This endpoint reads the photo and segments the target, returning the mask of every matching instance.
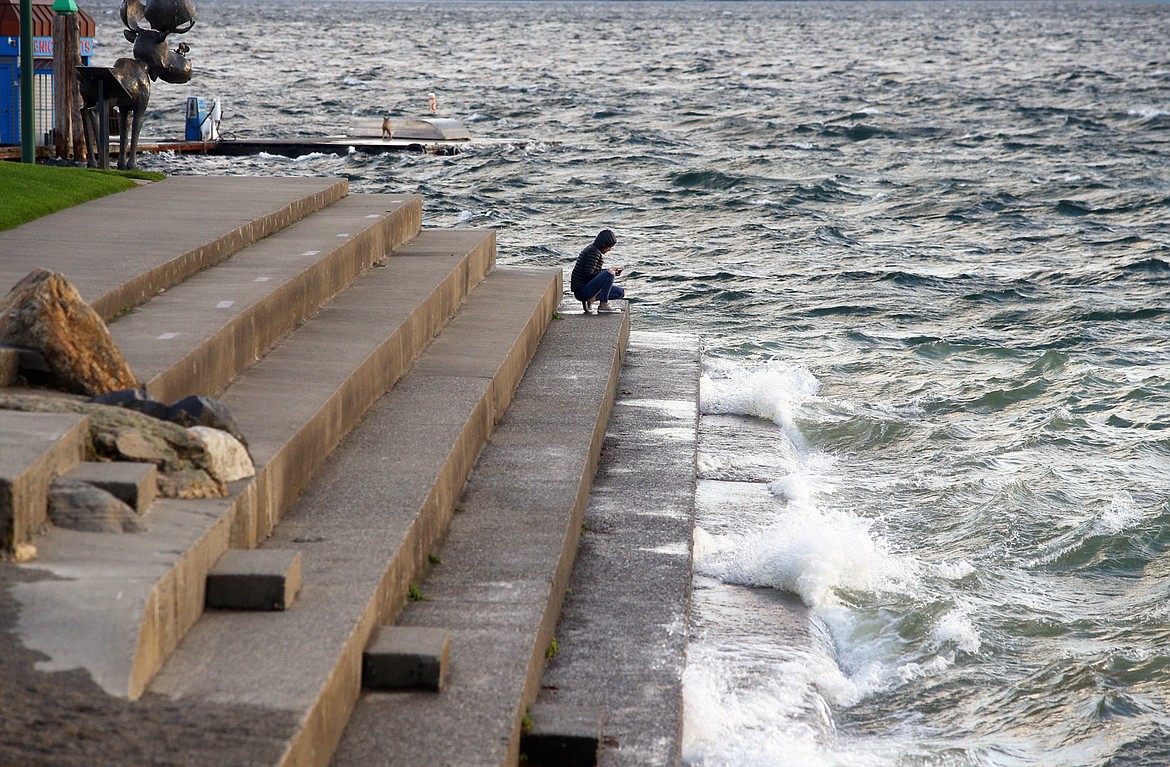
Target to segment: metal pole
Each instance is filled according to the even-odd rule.
[[[34,76],[33,63],[32,0],[20,0],[20,67],[21,75],[20,100],[22,163],[35,163]]]

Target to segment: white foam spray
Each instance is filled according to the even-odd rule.
[[[747,415],[771,420],[783,429],[785,436],[801,449],[806,448],[806,442],[794,420],[794,415],[799,405],[816,395],[820,385],[810,371],[773,361],[751,365],[716,359],[706,362],[700,384],[700,405],[703,413]]]
[[[837,490],[836,458],[809,446],[797,425],[797,410],[816,396],[820,386],[809,371],[774,361],[750,365],[715,359],[706,364],[701,382],[701,406],[703,413],[748,415],[773,421],[796,450],[787,451],[783,474],[768,486],[778,501],[775,513],[762,527],[739,530],[704,542],[696,556],[696,570],[729,583],[776,588],[799,595],[808,607],[815,607],[834,603],[837,590],[878,591],[901,586],[916,575],[911,560],[893,555],[883,539],[873,533],[872,521],[823,501]]]
[[[1114,494],[1109,503],[1103,510],[1093,526],[1092,534],[1106,536],[1117,535],[1141,522],[1145,515],[1129,493],[1123,491]]]
[[[894,552],[875,528],[877,521],[840,505],[835,496],[843,481],[838,458],[811,446],[797,424],[819,397],[819,383],[809,371],[775,361],[753,364],[714,360],[706,364],[701,382],[701,407],[704,414],[733,414],[765,419],[779,426],[777,438],[789,444],[775,452],[777,475],[765,493],[746,494],[732,483],[709,482],[727,487],[700,493],[700,516],[711,520],[710,529],[696,528],[694,554],[696,572],[726,584],[773,588],[799,596],[808,609],[809,634],[824,633],[826,640],[796,647],[763,635],[766,651],[748,644],[740,647],[713,627],[693,641],[685,681],[686,708],[684,757],[688,765],[708,767],[727,765],[798,765],[843,767],[897,764],[899,748],[884,749],[867,742],[861,754],[836,738],[831,710],[920,677],[936,674],[952,665],[957,653],[978,653],[982,641],[969,608],[958,604],[936,622],[924,652],[910,657],[889,637],[888,616],[869,615],[851,605],[858,594],[915,594],[923,577],[958,581],[975,569],[965,562],[925,567],[912,557]]]

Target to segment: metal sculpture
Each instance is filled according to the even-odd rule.
[[[119,110],[120,139],[118,169],[137,168],[136,154],[143,116],[149,102],[152,81],[158,79],[177,84],[189,82],[191,75],[191,64],[185,56],[190,47],[181,42],[173,51],[166,46],[168,35],[187,33],[195,24],[195,9],[190,0],[123,0],[120,11],[121,19],[127,28],[124,32],[126,39],[133,44],[133,58],[118,58],[109,70],[123,92],[114,94],[111,104]],[[98,90],[92,82],[83,78],[81,82],[82,114],[89,166],[96,166],[95,147],[99,141],[98,122]]]

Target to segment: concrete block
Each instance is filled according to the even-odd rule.
[[[133,508],[140,517],[149,507],[157,495],[157,469],[154,464],[134,462],[82,462],[65,474],[64,479],[80,481],[99,487]]]
[[[291,605],[301,586],[301,551],[281,549],[252,550],[230,550],[226,551],[208,574],[206,584],[206,607],[213,608],[284,611]]]
[[[601,736],[603,716],[601,710],[549,703],[533,705],[530,710],[531,726],[521,736],[521,752],[530,767],[596,767]]]
[[[0,552],[13,553],[18,545],[25,543],[44,526],[48,519],[48,488],[53,479],[82,460],[88,433],[89,417],[78,414],[32,413],[0,410]]]
[[[444,684],[450,657],[451,633],[444,629],[410,627],[385,626],[377,628],[363,656],[362,683],[363,688],[381,690],[418,689],[440,692]]]

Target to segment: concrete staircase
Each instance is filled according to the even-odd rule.
[[[0,412],[0,520],[11,517],[16,536],[37,546],[35,561],[0,565],[0,586],[18,605],[14,626],[0,638],[41,654],[40,672],[83,668],[103,694],[131,701],[138,711],[180,709],[196,723],[224,713],[223,738],[200,764],[326,765],[330,762],[355,709],[359,711],[336,763],[376,763],[358,755],[369,733],[398,727],[404,705],[422,717],[437,698],[471,701],[470,715],[441,727],[434,721],[379,747],[378,764],[515,764],[524,712],[534,700],[572,563],[629,330],[628,314],[596,318],[559,313],[561,270],[496,267],[494,232],[423,230],[418,196],[348,195],[343,180],[174,178],[47,217],[0,236],[0,278],[14,283],[35,266],[64,272],[108,321],[133,370],[154,397],[165,402],[190,394],[215,395],[229,406],[248,442],[258,474],[232,484],[227,499],[155,499],[141,515],[146,532],[117,535],[45,527],[45,486],[57,475],[83,475],[85,417]],[[451,640],[452,672],[445,692],[362,695],[363,654],[379,627],[389,633],[399,627],[426,627]],[[252,610],[208,609],[208,575],[238,592],[279,590]],[[182,737],[168,730],[163,742],[176,763],[189,763]],[[130,221],[178,221],[152,233],[126,234]],[[132,763],[111,738],[98,762]],[[58,243],[74,234],[80,250],[63,255]],[[438,756],[456,738],[464,744],[453,760]]]

